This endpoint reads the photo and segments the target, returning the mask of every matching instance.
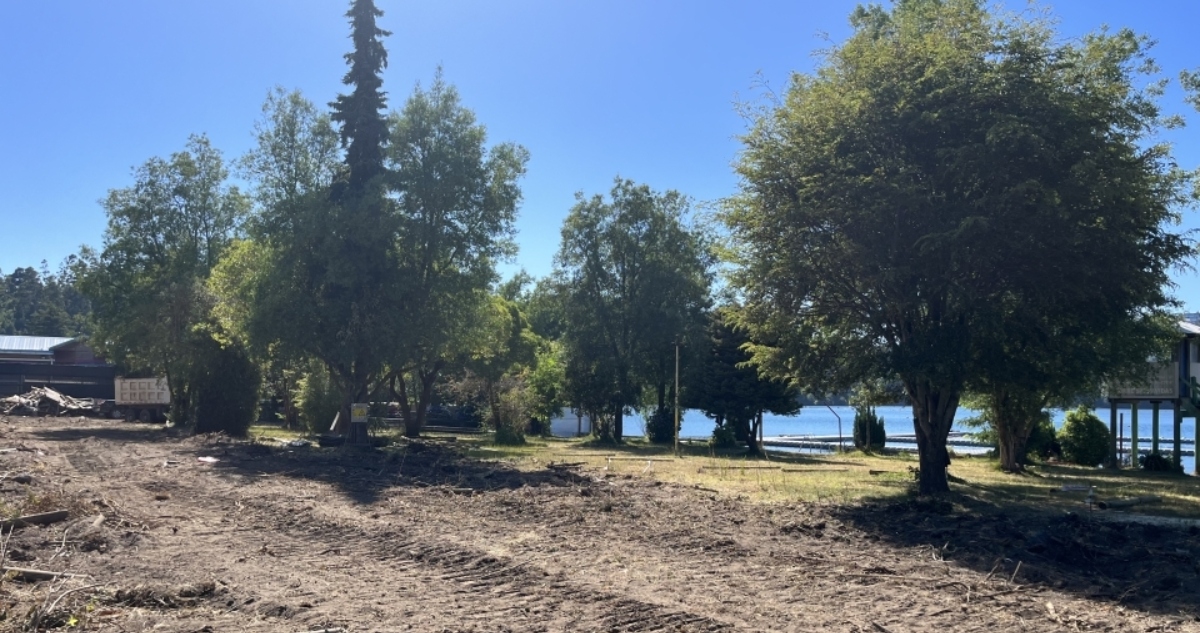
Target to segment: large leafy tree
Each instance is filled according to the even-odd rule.
[[[403,300],[393,316],[402,327],[391,340],[389,361],[404,390],[397,393],[409,435],[419,434],[433,396],[434,383],[450,361],[472,352],[477,316],[489,300],[487,290],[497,279],[495,263],[515,253],[514,224],[522,195],[518,182],[524,174],[529,153],[519,145],[504,142],[488,147],[486,129],[461,102],[457,90],[443,81],[440,70],[428,91],[417,87],[401,111],[389,117],[391,143],[386,156],[396,204],[393,211],[396,230],[393,244]]]
[[[394,201],[387,196],[384,160],[387,135],[381,72],[387,60],[380,38],[388,34],[374,24],[381,13],[370,0],[354,0],[348,13],[354,50],[345,57],[350,68],[343,81],[352,90],[332,103],[334,111],[328,120],[297,94],[274,93],[268,100],[263,120],[257,129],[258,146],[242,161],[243,168],[254,180],[261,209],[250,233],[255,242],[237,253],[243,262],[230,263],[230,276],[220,284],[247,307],[239,313],[247,319],[242,328],[260,353],[268,348],[280,358],[314,357],[326,366],[342,397],[339,431],[347,427],[351,402],[366,396],[383,371],[386,349],[398,327],[398,305],[402,292],[398,284],[398,266],[394,247],[397,227]],[[343,165],[332,164],[337,153],[331,143],[329,120],[340,125]]]
[[[666,359],[673,358],[675,344],[702,315],[708,301],[711,264],[703,237],[685,224],[690,206],[686,197],[674,191],[659,193],[627,180],[617,179],[607,200],[599,194],[587,199],[580,193],[563,226],[561,247],[556,257],[556,273],[563,296],[564,342],[567,349],[568,392],[584,410],[611,418],[612,440],[622,440],[624,410],[639,404],[643,389],[648,385],[658,390],[660,410],[665,407]]]
[[[262,108],[262,118],[253,126],[257,145],[237,161],[242,176],[251,183],[256,209],[248,225],[254,240],[239,241],[226,252],[207,285],[219,298],[213,312],[227,333],[245,343],[262,374],[267,392],[282,405],[284,419],[289,426],[297,422],[298,412],[293,396],[310,354],[311,346],[299,341],[293,329],[306,324],[289,318],[299,285],[298,269],[289,268],[277,259],[286,250],[279,245],[300,234],[310,243],[316,239],[310,232],[323,225],[309,214],[321,213],[320,201],[325,200],[332,185],[345,171],[339,139],[328,114],[321,112],[300,93],[276,87],[269,93]]]
[[[253,193],[264,221],[285,222],[293,207],[309,196],[327,191],[344,169],[338,133],[334,128],[329,115],[321,112],[297,90],[287,91],[277,86],[269,93],[262,107],[262,116],[253,128],[257,145],[237,161],[241,174],[253,184]]]
[[[1169,230],[1184,189],[1166,148],[1151,143],[1160,123],[1154,88],[1140,89],[1142,72],[1149,70],[1145,40],[1123,30],[1060,45],[1046,24],[990,15],[976,0],[906,0],[889,11],[874,5],[854,12],[852,37],[831,50],[815,75],[795,75],[784,101],[755,120],[738,167],[743,187],[724,214],[737,243],[737,283],[746,297],[742,320],[771,345],[754,348],[756,359],[771,370],[826,388],[846,387],[865,376],[898,376],[911,400],[920,457],[919,491],[932,494],[948,489],[946,439],[964,388],[979,377],[1000,375],[996,368],[1036,330],[1045,340],[1093,337],[1170,307],[1168,270],[1191,253],[1182,236]],[[1052,309],[1039,319],[1022,319],[1025,310]]]
[[[191,411],[192,377],[196,374],[191,351],[197,340],[207,336],[199,327],[209,319],[213,300],[204,285],[209,273],[237,233],[249,209],[249,199],[228,182],[228,170],[221,155],[204,136],[192,136],[184,150],[171,155],[169,159],[152,158],[134,171],[134,185],[110,191],[102,203],[109,217],[102,252],[91,254],[80,283],[83,291],[92,301],[96,326],[93,344],[108,358],[128,370],[153,372],[167,376],[174,401],[172,407],[176,422],[184,423]]]

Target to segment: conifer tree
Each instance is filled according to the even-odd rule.
[[[385,117],[386,105],[386,93],[381,90],[382,82],[381,72],[387,65],[387,52],[380,39],[391,34],[377,27],[376,19],[384,13],[375,7],[374,0],[354,0],[346,15],[350,20],[353,51],[344,55],[350,68],[343,79],[343,83],[354,88],[349,95],[341,94],[331,105],[333,111],[331,118],[341,125],[341,141],[346,150],[345,162],[349,170],[349,190],[342,192],[351,195],[361,194],[366,183],[384,171],[384,149],[388,141],[388,129]]]

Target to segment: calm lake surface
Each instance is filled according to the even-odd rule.
[[[845,406],[808,406],[795,416],[764,415],[764,436],[844,436],[847,444],[852,444],[853,408]],[[914,435],[911,407],[903,406],[876,407],[877,413],[883,418],[889,438],[886,446],[896,448],[912,448],[912,442],[892,441],[891,436]],[[705,439],[711,436],[714,422],[698,411],[687,411],[682,420],[681,438]],[[1139,448],[1149,448],[1152,432],[1151,409],[1139,409],[1138,422]],[[1168,408],[1160,411],[1160,449],[1171,450],[1170,438],[1173,430],[1173,412]],[[625,430],[627,436],[644,436],[644,422],[638,415],[626,417]],[[961,421],[978,414],[972,410],[960,408],[956,415],[955,431],[972,432]],[[1196,438],[1194,418],[1182,418],[1182,438],[1189,441]],[[1130,409],[1126,407],[1117,410],[1124,421],[1124,437],[1130,436]],[[1195,456],[1183,456],[1184,472],[1195,473]],[[1061,428],[1065,418],[1065,410],[1054,410],[1053,419],[1056,428]],[[1107,425],[1109,409],[1099,409],[1096,413]],[[955,451],[961,453],[978,452],[982,450],[966,447],[954,447]],[[1194,445],[1184,444],[1184,450],[1195,449]]]

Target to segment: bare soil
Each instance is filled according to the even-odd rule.
[[[986,506],[968,496],[847,505],[761,505],[699,489],[557,464],[531,471],[466,458],[450,443],[425,440],[383,450],[329,449],[259,444],[217,436],[186,437],[148,426],[92,418],[0,418],[0,502],[5,513],[68,509],[69,520],[15,529],[4,545],[4,565],[79,574],[53,581],[25,582],[7,576],[0,585],[0,630],[73,628],[100,631],[612,631],[832,631],[892,633],[911,631],[1200,631],[1200,536],[1196,529],[1110,523],[1091,517]]]

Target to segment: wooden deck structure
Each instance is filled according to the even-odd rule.
[[[1145,378],[1141,381],[1107,385],[1106,396],[1110,406],[1110,431],[1111,443],[1107,466],[1118,467],[1118,408],[1128,405],[1130,413],[1129,454],[1135,466],[1138,455],[1144,452],[1140,444],[1138,421],[1141,404],[1148,402],[1151,406],[1151,452],[1160,451],[1160,411],[1169,406],[1173,413],[1172,454],[1176,467],[1180,467],[1183,450],[1182,421],[1183,417],[1200,418],[1200,325],[1181,320],[1178,324],[1180,337],[1170,359],[1153,359],[1149,361]],[[1197,460],[1194,474],[1200,475],[1200,460]]]

